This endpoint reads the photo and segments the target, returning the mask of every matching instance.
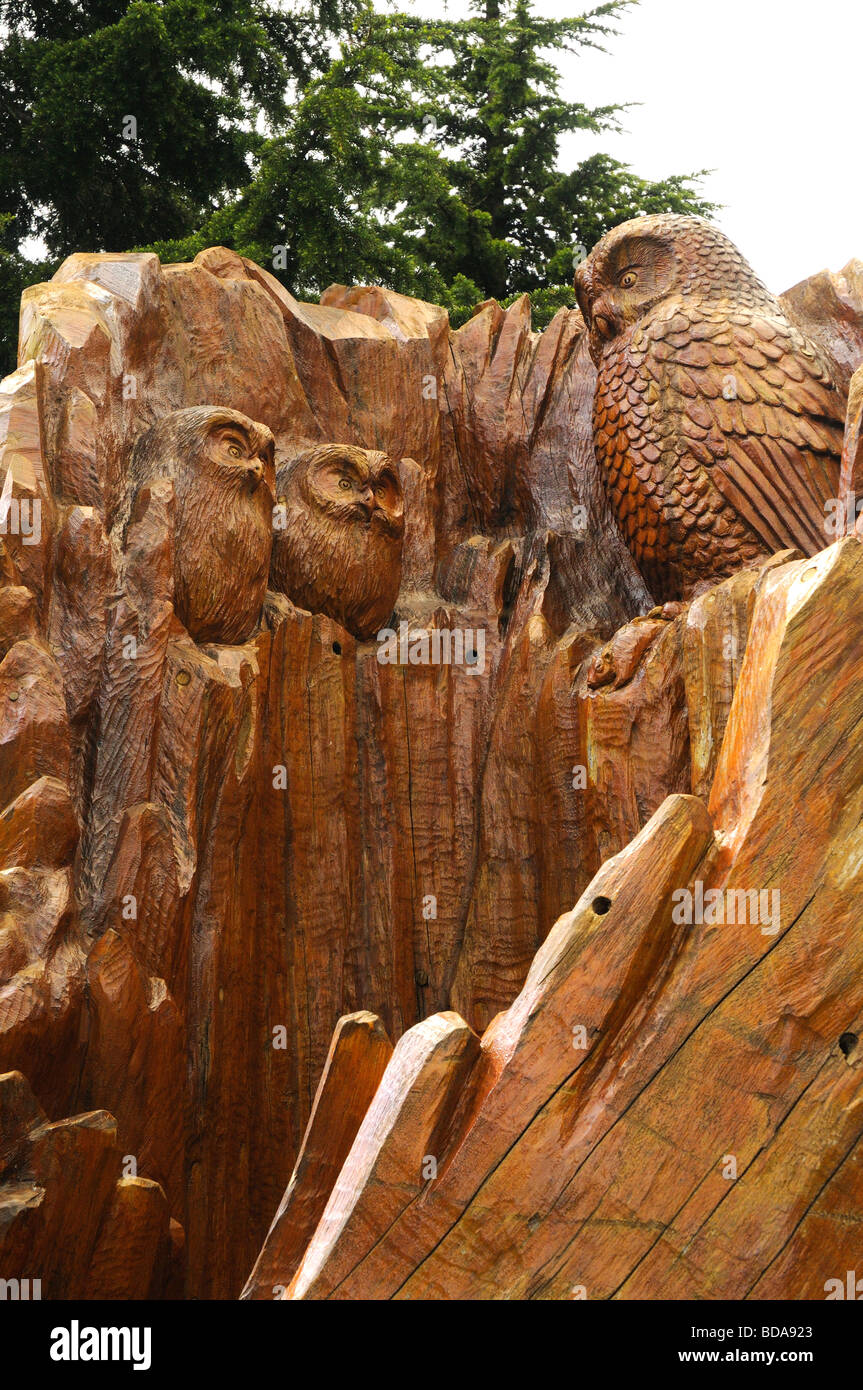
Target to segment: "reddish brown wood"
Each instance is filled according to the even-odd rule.
[[[341,1017],[336,1027],[296,1165],[261,1252],[241,1296],[253,1300],[278,1298],[284,1293],[323,1214],[334,1183],[350,1151],[367,1110],[375,1094],[393,1050],[379,1019],[366,1011]]]
[[[19,370],[0,384],[0,473],[11,515],[40,522],[0,534],[0,1068],[25,1074],[0,1086],[1,1198],[11,1216],[0,1278],[33,1249],[55,1296],[84,1296],[299,1297],[567,1298],[583,1285],[589,1297],[817,1297],[860,1233],[858,1108],[860,993],[859,785],[861,546],[855,539],[735,552],[685,601],[658,606],[617,526],[592,444],[596,372],[580,312],[565,309],[538,335],[527,302],[484,305],[455,333],[440,308],[372,287],[331,286],[318,305],[298,303],[269,273],[221,247],[164,267],[154,255],[77,255],[23,297]],[[266,591],[265,488],[326,445],[393,464],[405,536],[372,577],[384,596],[367,625],[311,590]],[[841,277],[816,276],[775,303],[791,337],[812,339],[836,383],[828,426],[863,353],[859,276],[847,266]],[[674,922],[671,895],[699,881],[707,888],[782,889],[782,933]],[[206,486],[211,427],[240,429],[258,542]],[[852,383],[841,505],[859,483],[859,403]],[[384,661],[374,632],[386,606],[400,660]],[[196,407],[203,436],[180,439],[177,414]],[[790,470],[786,502],[815,524]],[[680,413],[666,402],[660,426],[679,442]],[[218,591],[222,626],[197,620]],[[734,1183],[720,1171],[726,1153],[739,1159]],[[763,439],[744,418],[736,437]]]
[[[121,1165],[127,1161],[113,1117],[99,1110],[50,1124],[20,1072],[0,1074],[0,1278],[19,1281],[10,1297],[57,1299],[159,1298],[164,1291],[170,1260],[169,1218],[166,1197],[157,1183],[138,1177],[121,1176]]]

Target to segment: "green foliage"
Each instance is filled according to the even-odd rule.
[[[16,365],[20,301],[22,293],[28,286],[50,278],[56,268],[55,264],[28,260],[17,254],[0,249],[0,377],[14,370]],[[4,220],[0,217],[0,232]]]
[[[530,290],[542,321],[562,303],[572,303],[573,244],[589,248],[613,224],[652,209],[707,213],[712,210],[684,176],[650,184],[606,156],[593,156],[568,173],[557,169],[559,137],[572,130],[604,131],[616,125],[619,107],[590,108],[560,98],[558,70],[545,54],[601,44],[629,0],[613,0],[576,19],[542,20],[533,15],[528,0],[488,0],[467,20],[421,20],[409,15],[362,10],[328,65],[303,88],[284,126],[259,148],[256,176],[232,206],[206,223],[200,245],[219,240],[271,268],[296,295],[316,296],[331,282],[376,282],[447,305],[457,322],[469,315],[468,296],[500,298]]]
[[[18,239],[38,235],[57,257],[76,249],[117,248],[156,235],[178,235],[198,224],[208,207],[248,181],[259,137],[246,126],[250,105],[277,116],[282,110],[283,64],[259,19],[262,6],[255,0],[214,3],[197,0],[133,1],[105,0],[84,4],[0,0],[0,17],[11,29],[0,50],[0,82],[7,96],[0,122],[0,146],[5,149],[0,175],[4,211],[14,213]]]
[[[15,349],[8,335],[13,309],[5,300],[29,274],[19,263],[22,248],[34,239],[44,244],[54,263],[73,250],[124,250],[141,243],[193,237],[216,211],[227,208],[253,177],[266,123],[276,127],[288,121],[292,96],[329,67],[331,42],[365,8],[366,0],[327,0],[291,5],[288,11],[269,0],[0,0],[0,251],[5,252],[2,274],[4,332],[0,352],[7,368]]]
[[[541,287],[530,292],[531,312],[531,322],[534,330],[545,329],[560,309],[571,309],[577,307],[574,289],[571,283],[561,283]],[[519,298],[521,294],[514,294],[501,301],[502,307],[507,308]]]
[[[562,99],[556,59],[607,41],[630,0],[612,0],[575,19],[545,20],[534,14],[529,0],[477,0],[468,19],[427,20],[374,7],[374,0],[327,0],[322,4],[231,0],[0,0],[0,253],[0,296],[12,295],[23,278],[22,242],[40,237],[53,259],[75,250],[152,248],[165,260],[191,259],[204,246],[223,243],[269,267],[297,296],[317,296],[329,283],[380,283],[445,305],[457,325],[487,296],[506,302],[527,289],[540,327],[564,304],[572,304],[573,245],[589,248],[609,227],[638,213],[663,210],[710,213],[688,177],[650,184],[605,155],[594,155],[568,173],[557,168],[560,137],[568,132],[613,130],[621,108],[591,108]]]

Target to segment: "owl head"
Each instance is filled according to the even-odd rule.
[[[175,505],[173,513],[174,610],[195,641],[233,644],[245,642],[258,624],[267,586],[272,545],[272,523],[275,487],[275,440],[269,428],[227,407],[199,406],[172,412],[142,434],[132,450],[121,508],[110,531],[118,556],[123,555],[130,525],[146,506],[151,484],[157,479],[171,480]]]
[[[575,286],[579,306],[588,328],[591,356],[597,367],[609,344],[627,332],[661,302],[673,296],[706,299],[728,298],[751,307],[769,310],[775,306],[774,299],[727,236],[713,224],[699,217],[665,214],[637,218],[618,225],[603,237],[576,271]]]
[[[283,471],[279,472],[279,500],[295,488],[311,510],[340,525],[365,527],[394,538],[401,538],[404,532],[404,504],[402,488],[395,466],[387,454],[349,445],[327,444],[313,448],[301,455]]]
[[[402,548],[405,525],[403,490],[395,463],[384,453],[345,444],[324,444],[313,447],[277,470],[277,513],[283,514],[283,523],[274,536],[270,582],[272,588],[287,595],[295,605],[310,612],[327,614],[363,641],[384,625],[393,611],[400,585]]]
[[[191,489],[205,474],[208,485],[218,493],[254,495],[263,483],[271,495],[275,490],[274,462],[275,444],[273,435],[267,427],[232,409],[212,406],[199,406],[173,412],[148,430],[136,443],[130,465],[131,480],[134,485],[159,474],[173,478],[181,493]]]

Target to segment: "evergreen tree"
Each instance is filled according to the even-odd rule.
[[[528,0],[476,0],[466,20],[432,19],[374,9],[374,0],[297,0],[287,6],[271,0],[0,0],[0,331],[4,370],[12,366],[19,291],[72,250],[156,249],[165,260],[189,258],[207,244],[224,243],[268,266],[298,296],[316,296],[331,282],[377,282],[442,303],[460,323],[479,299],[531,292],[538,327],[563,303],[572,303],[573,245],[588,249],[609,226],[645,210],[710,211],[687,177],[649,184],[606,156],[594,156],[567,173],[557,168],[560,137],[569,131],[613,129],[620,107],[591,108],[562,100],[557,62],[611,37],[629,0],[609,0],[583,16],[556,21],[537,18]],[[52,263],[36,267],[21,254],[34,237],[44,243]]]
[[[711,212],[713,206],[699,197],[689,176],[649,183],[606,156],[593,156],[568,173],[557,168],[560,137],[573,130],[599,132],[617,127],[620,106],[593,108],[561,99],[559,70],[548,54],[569,55],[607,40],[630,0],[612,0],[579,17],[552,21],[536,17],[528,0],[477,0],[466,20],[424,20],[411,15],[363,10],[327,69],[305,87],[287,125],[261,148],[257,175],[235,204],[213,216],[193,240],[156,246],[162,254],[188,254],[217,239],[266,264],[299,296],[315,296],[331,282],[372,281],[447,304],[454,322],[464,321],[476,301],[492,296],[504,301],[530,290],[539,327],[561,303],[572,303],[573,252],[583,255],[610,226],[645,211]]]
[[[546,20],[535,15],[528,0],[475,0],[476,20],[463,26],[456,36],[452,86],[461,99],[447,107],[440,118],[446,140],[463,148],[463,157],[453,168],[453,182],[466,205],[489,215],[488,245],[471,248],[459,268],[498,298],[572,282],[574,247],[583,255],[611,226],[646,211],[710,212],[713,206],[698,197],[688,179],[679,176],[656,184],[639,179],[624,166],[604,156],[593,156],[567,174],[558,169],[560,136],[576,131],[600,132],[617,128],[622,106],[589,107],[561,99],[559,63],[572,60],[580,48],[602,47],[630,0],[613,0],[577,18]],[[558,55],[558,65],[548,58],[549,52]]]
[[[305,0],[286,9],[269,0],[0,0],[0,358],[3,371],[14,365],[18,304],[22,287],[47,274],[72,250],[124,250],[158,239],[183,237],[202,227],[213,211],[229,205],[253,177],[264,128],[286,125],[293,96],[330,65],[333,37],[346,31],[367,0]],[[33,238],[45,244],[50,260],[39,267],[21,255]]]
[[[288,84],[306,81],[329,62],[323,40],[328,29],[354,14],[357,4],[316,6],[324,21],[300,13],[290,15],[261,0],[51,0],[0,0],[0,213],[13,214],[4,232],[7,251],[31,236],[41,237],[53,255],[60,257],[76,249],[121,249],[141,241],[191,232],[212,209],[237,193],[252,178],[252,158],[262,142],[257,124],[262,118],[276,125],[286,119]]]

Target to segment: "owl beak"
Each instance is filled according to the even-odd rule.
[[[367,489],[360,495],[359,504],[365,513],[366,519],[370,521],[373,513],[375,504],[374,500],[374,496],[371,489]]]
[[[621,331],[622,321],[619,311],[604,297],[599,299],[593,307],[592,322],[591,326],[600,337],[607,341],[611,340]]]
[[[263,478],[263,464],[258,460],[251,460],[245,466],[245,472],[251,493],[255,493]]]

